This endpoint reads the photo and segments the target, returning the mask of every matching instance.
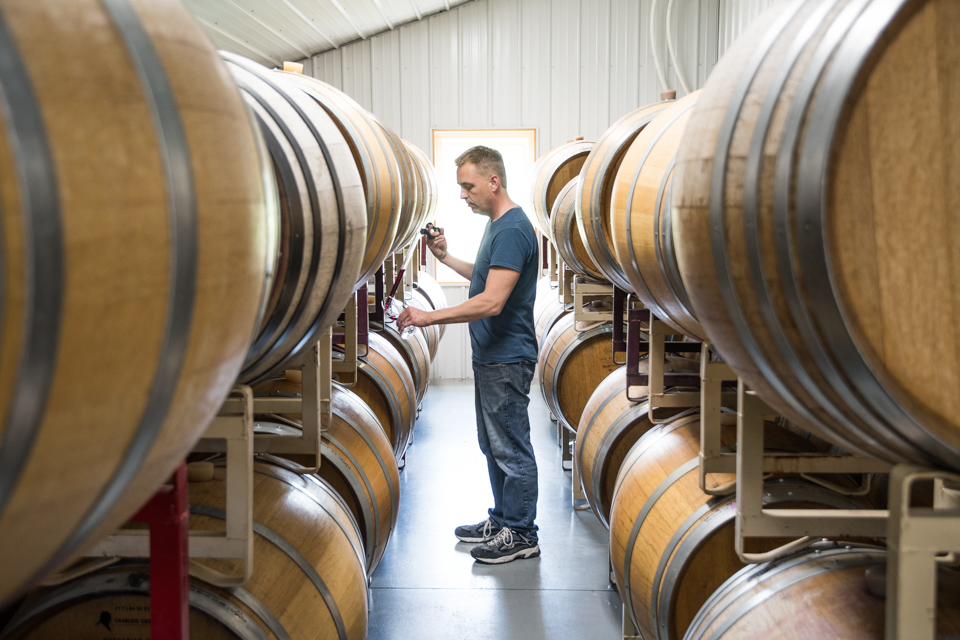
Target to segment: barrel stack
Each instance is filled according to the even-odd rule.
[[[0,142],[7,172],[0,180],[4,225],[2,389],[0,400],[9,419],[0,434],[0,541],[0,608],[6,609],[3,638],[94,637],[88,617],[124,618],[124,611],[150,610],[149,561],[135,558],[58,575],[56,584],[35,588],[42,577],[71,565],[83,551],[123,525],[187,457],[236,383],[255,385],[257,397],[298,397],[302,392],[297,360],[331,329],[344,331],[342,313],[388,261],[413,263],[422,227],[436,209],[437,181],[427,157],[343,93],[309,77],[271,70],[238,55],[215,51],[187,10],[177,3],[70,3],[46,0],[28,10],[0,7],[0,46],[6,59],[18,61],[0,74],[4,96],[17,96],[3,112]],[[238,571],[235,561],[200,559],[191,572],[190,625],[195,638],[299,637],[302,628],[317,637],[366,638],[368,578],[379,564],[396,524],[400,502],[400,471],[442,332],[420,330],[402,338],[390,323],[373,323],[360,350],[356,379],[333,383],[329,421],[323,416],[319,466],[296,455],[256,455],[253,478],[253,570],[243,587],[220,587],[206,577]],[[191,531],[222,530],[227,504],[226,458],[194,453],[189,490]],[[256,414],[255,437],[300,435],[301,414]],[[446,306],[442,288],[422,271],[404,296],[427,309]],[[71,482],[50,482],[67,467]],[[132,634],[148,638],[149,620]],[[28,604],[13,604],[31,588]]]
[[[955,36],[959,7],[949,2],[868,3],[811,1],[772,10],[761,17],[717,65],[689,119],[677,158],[673,188],[673,227],[678,267],[693,311],[717,351],[746,385],[779,413],[845,450],[881,460],[955,472],[960,464],[954,394],[943,394],[943,381],[953,379],[959,363],[952,348],[946,356],[921,338],[928,318],[941,317],[955,323],[955,313],[946,309],[957,274],[949,269],[932,276],[954,248],[955,234],[943,233],[951,202],[957,202],[957,181],[946,177],[955,163],[960,130],[941,126],[956,105],[957,69],[939,62],[960,55]],[[883,569],[885,552],[844,547],[831,551],[830,571],[813,569],[826,560],[820,550],[746,569],[729,580],[701,610],[687,637],[738,637],[763,633],[778,620],[782,604],[802,598],[817,613],[815,626],[783,632],[783,637],[883,637],[885,625],[874,609],[884,596],[885,578],[864,583],[864,567],[874,561]],[[938,602],[929,601],[928,616],[936,609],[937,635],[956,634],[956,602],[941,597],[955,588],[949,570],[936,577]],[[744,579],[749,572],[751,586],[775,595],[756,608],[744,605]],[[841,616],[832,615],[845,594],[852,598]],[[815,588],[805,576],[822,573]],[[904,624],[887,611],[886,623]],[[924,246],[921,252],[903,252],[907,246]],[[907,201],[917,216],[903,214]],[[736,615],[725,608],[736,602]]]
[[[960,470],[955,373],[960,370],[953,344],[924,340],[931,330],[952,335],[955,241],[949,213],[960,199],[952,174],[960,132],[952,123],[960,71],[942,61],[960,59],[956,36],[960,13],[955,3],[936,1],[859,3],[810,0],[775,7],[760,17],[725,55],[701,90],[634,110],[616,121],[592,146],[578,176],[558,190],[551,209],[537,206],[551,181],[542,174],[572,152],[569,144],[548,153],[537,165],[534,210],[561,263],[581,281],[611,282],[667,326],[668,341],[705,341],[711,361],[721,361],[781,417],[766,426],[767,455],[833,455],[839,452],[953,472]],[[883,579],[864,571],[887,561],[882,539],[829,540],[751,567],[733,549],[734,475],[705,473],[698,483],[699,415],[681,407],[652,409],[644,387],[628,389],[626,370],[613,367],[596,380],[564,352],[568,345],[588,341],[605,323],[574,322],[574,304],[563,304],[565,283],[544,280],[536,312],[543,397],[557,420],[574,431],[574,483],[609,534],[612,566],[627,622],[644,638],[883,637],[882,617],[868,613],[883,601]],[[838,466],[832,482],[781,473],[764,481],[764,508],[849,510],[885,508],[885,497],[852,485]],[[669,350],[662,367],[666,373],[698,373],[703,362]],[[955,634],[955,604],[938,592],[937,633]],[[722,445],[734,450],[735,403],[726,401]],[[753,540],[745,555],[761,554],[791,540]],[[597,347],[590,360],[612,362],[610,348]],[[938,585],[952,593],[953,572],[939,573]],[[798,626],[784,622],[789,615],[817,622]],[[687,482],[690,491],[671,503],[671,496]],[[565,366],[577,384],[558,382]],[[850,616],[834,615],[847,596]],[[640,342],[647,340],[651,324],[642,321]],[[650,371],[642,357],[636,375]]]
[[[936,61],[956,47],[938,35],[943,24],[956,19],[954,3],[932,2],[904,3],[896,10],[876,5],[862,10],[851,3],[806,2],[795,10],[767,16],[729,52],[705,86],[699,107],[694,109],[676,165],[674,231],[678,264],[694,309],[713,344],[744,381],[770,405],[849,450],[888,461],[923,463],[946,469],[960,470],[960,445],[954,388],[960,365],[953,347],[943,351],[921,338],[926,318],[943,317],[949,334],[954,315],[948,307],[955,275],[949,268],[936,278],[933,270],[949,264],[956,235],[943,232],[959,187],[949,176],[958,132],[941,126],[954,102],[937,97],[959,80]],[[909,129],[901,129],[899,114],[909,113]],[[894,350],[888,341],[894,332],[903,339]],[[904,215],[906,204],[923,215]],[[764,108],[747,114],[747,102]],[[836,62],[851,55],[849,65]]]

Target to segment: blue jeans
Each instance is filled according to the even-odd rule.
[[[487,460],[488,470],[495,506],[488,511],[490,517],[498,526],[506,526],[528,538],[537,539],[536,508],[538,493],[538,471],[531,441],[528,410],[530,388],[536,362],[484,365],[474,362],[476,411],[479,445]]]

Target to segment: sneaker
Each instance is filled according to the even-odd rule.
[[[540,556],[540,551],[537,539],[531,539],[513,531],[505,526],[493,539],[474,548],[471,552],[472,557],[478,562],[489,564],[501,564],[524,558],[534,558]]]
[[[460,526],[455,529],[455,535],[460,541],[470,543],[482,543],[493,539],[502,529],[491,519],[489,518],[474,525],[468,525]]]

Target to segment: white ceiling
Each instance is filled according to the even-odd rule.
[[[183,0],[186,5],[218,48],[243,55],[268,66],[279,66],[284,60],[297,61],[397,27],[470,1],[466,0]]]

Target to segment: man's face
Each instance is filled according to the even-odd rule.
[[[457,180],[461,188],[460,196],[474,213],[489,215],[492,210],[495,197],[494,190],[497,179],[490,176],[484,176],[473,163],[467,162],[458,168],[457,175]]]

